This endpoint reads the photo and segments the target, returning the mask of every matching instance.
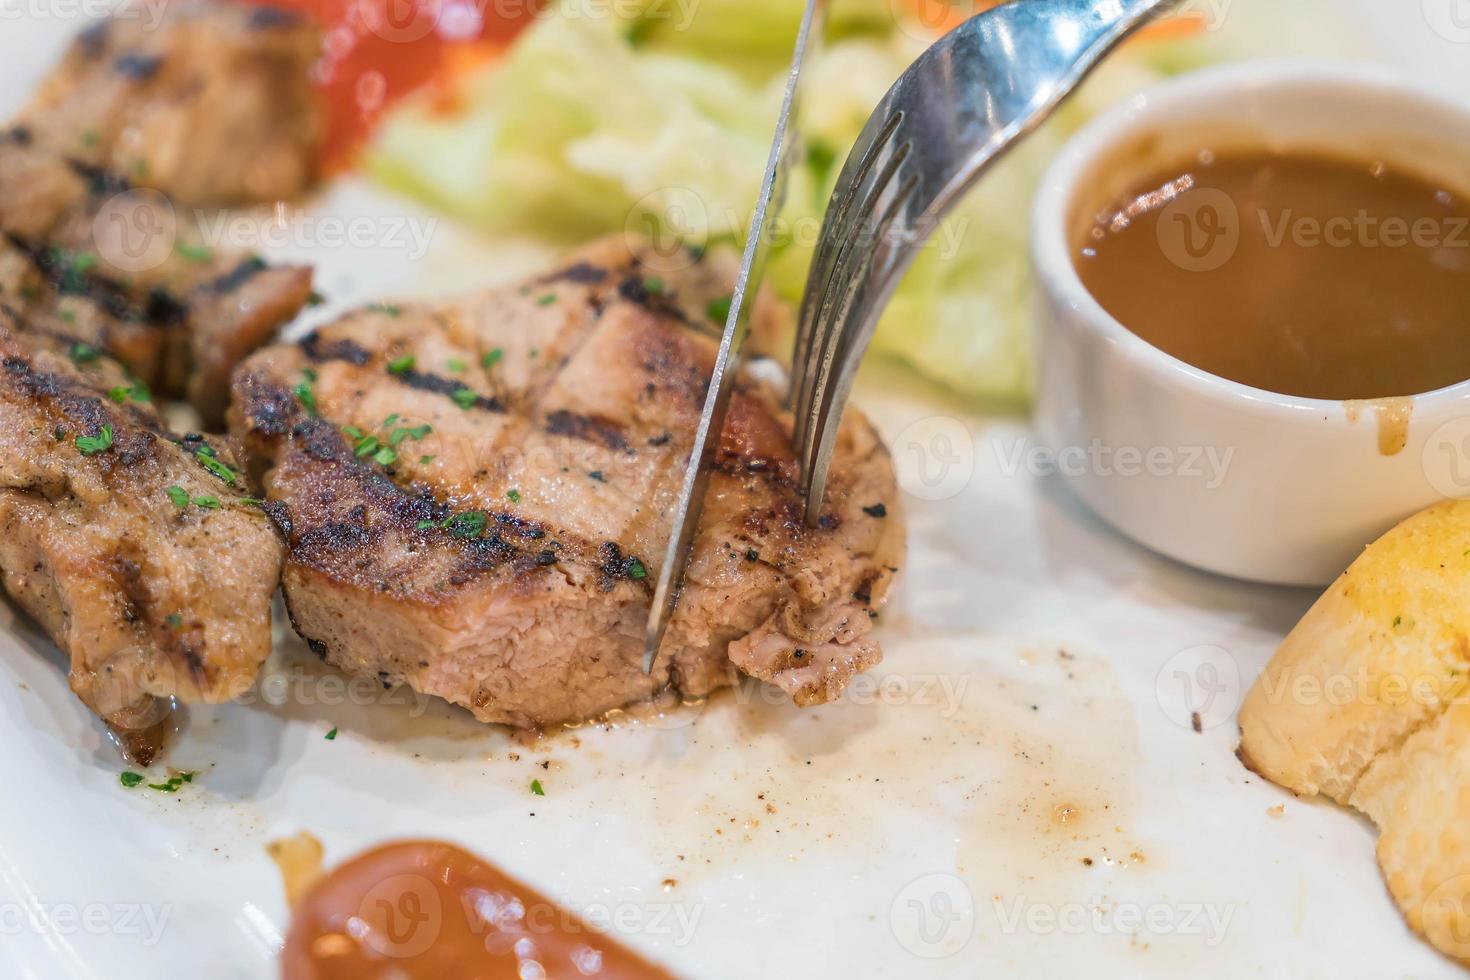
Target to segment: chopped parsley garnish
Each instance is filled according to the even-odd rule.
[[[171,777],[165,783],[148,784],[148,788],[161,792],[172,793],[177,792],[183,784],[192,782],[195,773],[189,772],[182,772]]]
[[[643,579],[647,577],[647,570],[643,563],[638,558],[628,558],[625,568],[630,579],[639,580]]]
[[[143,382],[135,380],[126,385],[115,386],[109,390],[108,395],[111,400],[120,405],[126,403],[130,398],[140,403],[147,403],[151,401],[151,393]]]
[[[426,530],[435,527],[435,521],[425,519],[417,522],[415,527],[419,530]]]
[[[665,285],[662,279],[655,277],[650,277],[644,281],[643,286],[644,290],[651,295],[661,295],[664,291]]]
[[[76,440],[76,446],[83,455],[88,456],[100,453],[113,447],[114,433],[112,425],[104,425],[96,436],[79,436]]]
[[[377,452],[381,444],[375,435],[365,435],[358,438],[355,447],[355,455],[359,458],[363,458],[371,455]]]
[[[329,732],[325,734],[324,738],[329,741],[337,739],[338,729],[334,726]]]
[[[186,509],[189,504],[189,495],[180,487],[175,485],[167,488],[166,493],[169,498],[174,505],[181,509]]]
[[[318,405],[310,381],[302,381],[292,388],[293,394],[310,416],[316,417],[318,413]]]
[[[211,473],[227,483],[233,485],[236,479],[236,475],[233,469],[218,459],[215,450],[206,444],[199,447],[196,451],[196,459]]]
[[[370,311],[382,313],[391,317],[398,317],[402,312],[399,306],[392,304],[387,304],[377,302],[369,304],[368,308]]]
[[[474,391],[467,387],[462,387],[455,390],[451,395],[452,400],[463,410],[468,410],[473,407],[478,399],[478,397]]]
[[[595,470],[588,473],[589,478],[599,482],[606,483],[606,478],[602,471],[598,470]]]
[[[472,511],[455,515],[447,521],[446,528],[453,537],[469,539],[477,537],[483,533],[488,523],[488,517],[483,511]]]
[[[422,465],[427,465],[433,462],[436,457],[433,455],[425,455],[420,457],[419,462]]]
[[[733,300],[730,295],[710,301],[705,313],[712,321],[723,325],[728,319]]]
[[[406,439],[421,440],[432,431],[431,426],[426,423],[418,426],[397,428],[389,435],[389,445],[396,446]]]
[[[531,791],[534,795],[541,796],[545,796],[545,791],[539,779],[533,779],[530,786]]]
[[[541,307],[549,306],[557,301],[557,298],[555,294],[546,294],[539,297],[536,301],[537,305]]]
[[[416,361],[415,355],[409,354],[395,359],[388,364],[387,369],[390,374],[397,375],[402,375],[407,373],[414,368]]]
[[[380,465],[387,466],[391,465],[397,460],[398,456],[394,450],[388,447],[381,447],[373,456],[374,461]]]
[[[318,373],[313,367],[306,367],[302,369],[302,373],[306,380],[314,384],[318,379]]]
[[[202,508],[213,510],[219,509],[221,504],[217,497],[202,495],[194,498],[194,504]]]
[[[98,348],[87,343],[77,342],[71,345],[68,352],[70,358],[75,364],[80,365],[94,362],[100,358],[102,351]]]
[[[137,786],[143,781],[143,777],[138,773],[130,771],[120,773],[119,780],[122,786],[126,788],[132,788]]]
[[[190,262],[202,263],[210,260],[214,254],[213,250],[205,246],[186,243],[177,243],[176,250],[183,259]]]
[[[180,629],[182,625],[182,619],[180,615],[176,613],[171,613],[165,619],[165,624],[172,629]]]
[[[487,370],[491,368],[503,358],[503,350],[498,347],[492,349],[482,356],[481,361],[481,365]]]
[[[83,145],[89,147],[93,147],[97,145],[100,138],[98,132],[94,129],[87,129],[82,133],[80,138]]]
[[[466,369],[466,365],[465,361],[459,358],[451,358],[446,362],[446,366],[449,371],[456,374],[463,373]]]
[[[519,504],[522,498],[518,489],[513,488],[507,491],[506,496],[512,503]]]
[[[363,438],[364,432],[356,426],[344,426],[341,431],[354,440]]]
[[[309,293],[307,300],[307,306],[314,308],[323,305],[326,301],[324,295],[314,290]]]

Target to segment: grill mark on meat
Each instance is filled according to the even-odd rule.
[[[160,286],[150,290],[140,305],[134,302],[122,285],[89,269],[79,270],[60,249],[35,245],[16,235],[7,234],[7,240],[26,255],[49,287],[61,296],[79,297],[96,305],[102,312],[121,322],[155,328],[170,327],[183,322],[187,316],[187,306]]]
[[[597,416],[580,414],[565,410],[555,410],[547,416],[544,429],[547,433],[599,444],[609,449],[617,451],[630,450],[622,426],[612,420]]]
[[[366,366],[372,359],[372,354],[368,350],[349,338],[325,341],[318,330],[311,333],[298,344],[309,360],[318,363],[330,361],[343,361],[357,367]]]
[[[248,28],[254,30],[265,30],[285,28],[297,26],[301,21],[300,16],[292,11],[278,7],[262,6],[252,11],[247,22]]]
[[[413,368],[390,374],[404,385],[416,389],[441,394],[452,398],[460,391],[474,391],[458,380],[431,373],[419,371]],[[493,412],[502,413],[506,411],[504,404],[497,397],[475,394],[474,402],[470,403],[471,407]]]
[[[609,269],[586,262],[577,262],[545,276],[536,282],[542,286],[562,282],[593,286],[603,284],[609,275]]]
[[[618,288],[618,293],[621,298],[658,316],[675,320],[684,326],[697,329],[684,312],[667,294],[661,291],[656,292],[649,289],[645,277],[638,275],[630,275],[622,280]]]
[[[163,57],[155,55],[147,55],[135,52],[126,52],[118,57],[114,62],[114,69],[122,76],[133,81],[146,82],[155,77],[163,63]]]
[[[127,178],[98,166],[71,158],[66,158],[65,162],[77,175],[87,182],[89,194],[95,198],[105,198],[132,190],[134,186]]]
[[[231,271],[206,284],[203,288],[213,293],[221,295],[234,292],[258,274],[269,267],[264,259],[258,256],[249,256],[243,260]]]
[[[6,357],[0,363],[6,369],[3,377],[24,395],[52,405],[63,420],[80,429],[79,433],[68,429],[65,434],[95,436],[113,420],[109,409],[78,380],[36,370],[29,360],[17,357]],[[100,465],[120,464],[128,467],[148,459],[156,450],[157,434],[149,429],[138,430],[128,426],[116,426],[110,451],[90,457]]]
[[[94,59],[103,54],[107,47],[111,31],[111,22],[105,20],[83,30],[76,39],[77,48],[89,59]]]

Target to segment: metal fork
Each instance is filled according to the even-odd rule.
[[[830,200],[806,285],[793,357],[792,401],[796,417],[795,439],[808,524],[818,519],[840,420],[858,366],[894,288],[940,220],[994,161],[1042,122],[1108,52],[1132,32],[1178,0],[1013,0],[975,16],[936,42],[895,83],[869,119],[845,163]]]

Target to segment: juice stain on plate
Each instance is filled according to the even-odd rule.
[[[754,861],[819,861],[862,851],[881,863],[892,856],[916,869],[959,876],[975,896],[1070,894],[1100,869],[1140,863],[1144,851],[1130,835],[1140,754],[1132,714],[1108,663],[1065,648],[1026,645],[976,634],[903,635],[891,629],[885,639],[888,658],[879,670],[856,679],[838,703],[800,711],[772,689],[752,684],[717,696],[703,705],[663,715],[635,765],[628,765],[627,741],[638,738],[635,722],[616,732],[586,734],[578,751],[557,751],[556,739],[546,746],[559,762],[558,797],[645,830],[639,835],[675,879],[696,884],[738,872]],[[923,829],[895,849],[894,822]]]
[[[1412,416],[1414,404],[1412,397],[1394,397],[1364,400],[1348,400],[1343,403],[1347,419],[1351,423],[1356,424],[1364,410],[1372,410],[1376,415],[1378,427],[1378,449],[1382,456],[1394,456],[1401,452],[1407,444],[1409,426]]]

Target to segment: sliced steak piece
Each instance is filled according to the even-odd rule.
[[[642,632],[683,471],[715,355],[721,306],[734,278],[728,255],[673,264],[618,242],[596,245],[549,276],[442,305],[377,306],[346,316],[302,341],[261,350],[237,370],[229,422],[239,452],[289,514],[289,551],[283,582],[295,627],[330,664],[464,704],[482,720],[528,727],[586,719],[651,697],[664,688],[695,699],[735,680],[735,666],[786,687],[801,705],[828,700],[880,655],[868,632],[903,546],[891,460],[867,420],[851,412],[842,432],[821,526],[809,531],[801,520],[788,415],[753,373],[739,379],[683,599],[652,678],[641,672]]]
[[[246,487],[226,447],[202,437],[173,435],[120,365],[76,339],[32,327],[20,331],[16,312],[0,305],[0,576],[9,595],[42,625],[71,660],[70,686],[86,705],[112,727],[140,765],[151,761],[169,700],[214,702],[245,692],[271,648],[270,611],[284,552],[279,536],[261,506],[241,497]]]
[[[321,50],[320,33],[303,19],[287,11],[232,3],[208,4],[130,4],[82,33],[18,120],[42,143],[62,154],[161,191],[183,205],[219,206],[297,197],[318,178],[317,153],[322,125],[310,82],[310,71]]]
[[[0,299],[22,313],[24,323],[57,323],[117,357],[137,377],[166,397],[188,397],[211,426],[222,420],[232,368],[248,354],[272,339],[311,297],[312,271],[306,266],[271,267],[254,255],[221,253],[202,246],[190,213],[176,210],[165,197],[40,146],[21,129],[0,134]]]

